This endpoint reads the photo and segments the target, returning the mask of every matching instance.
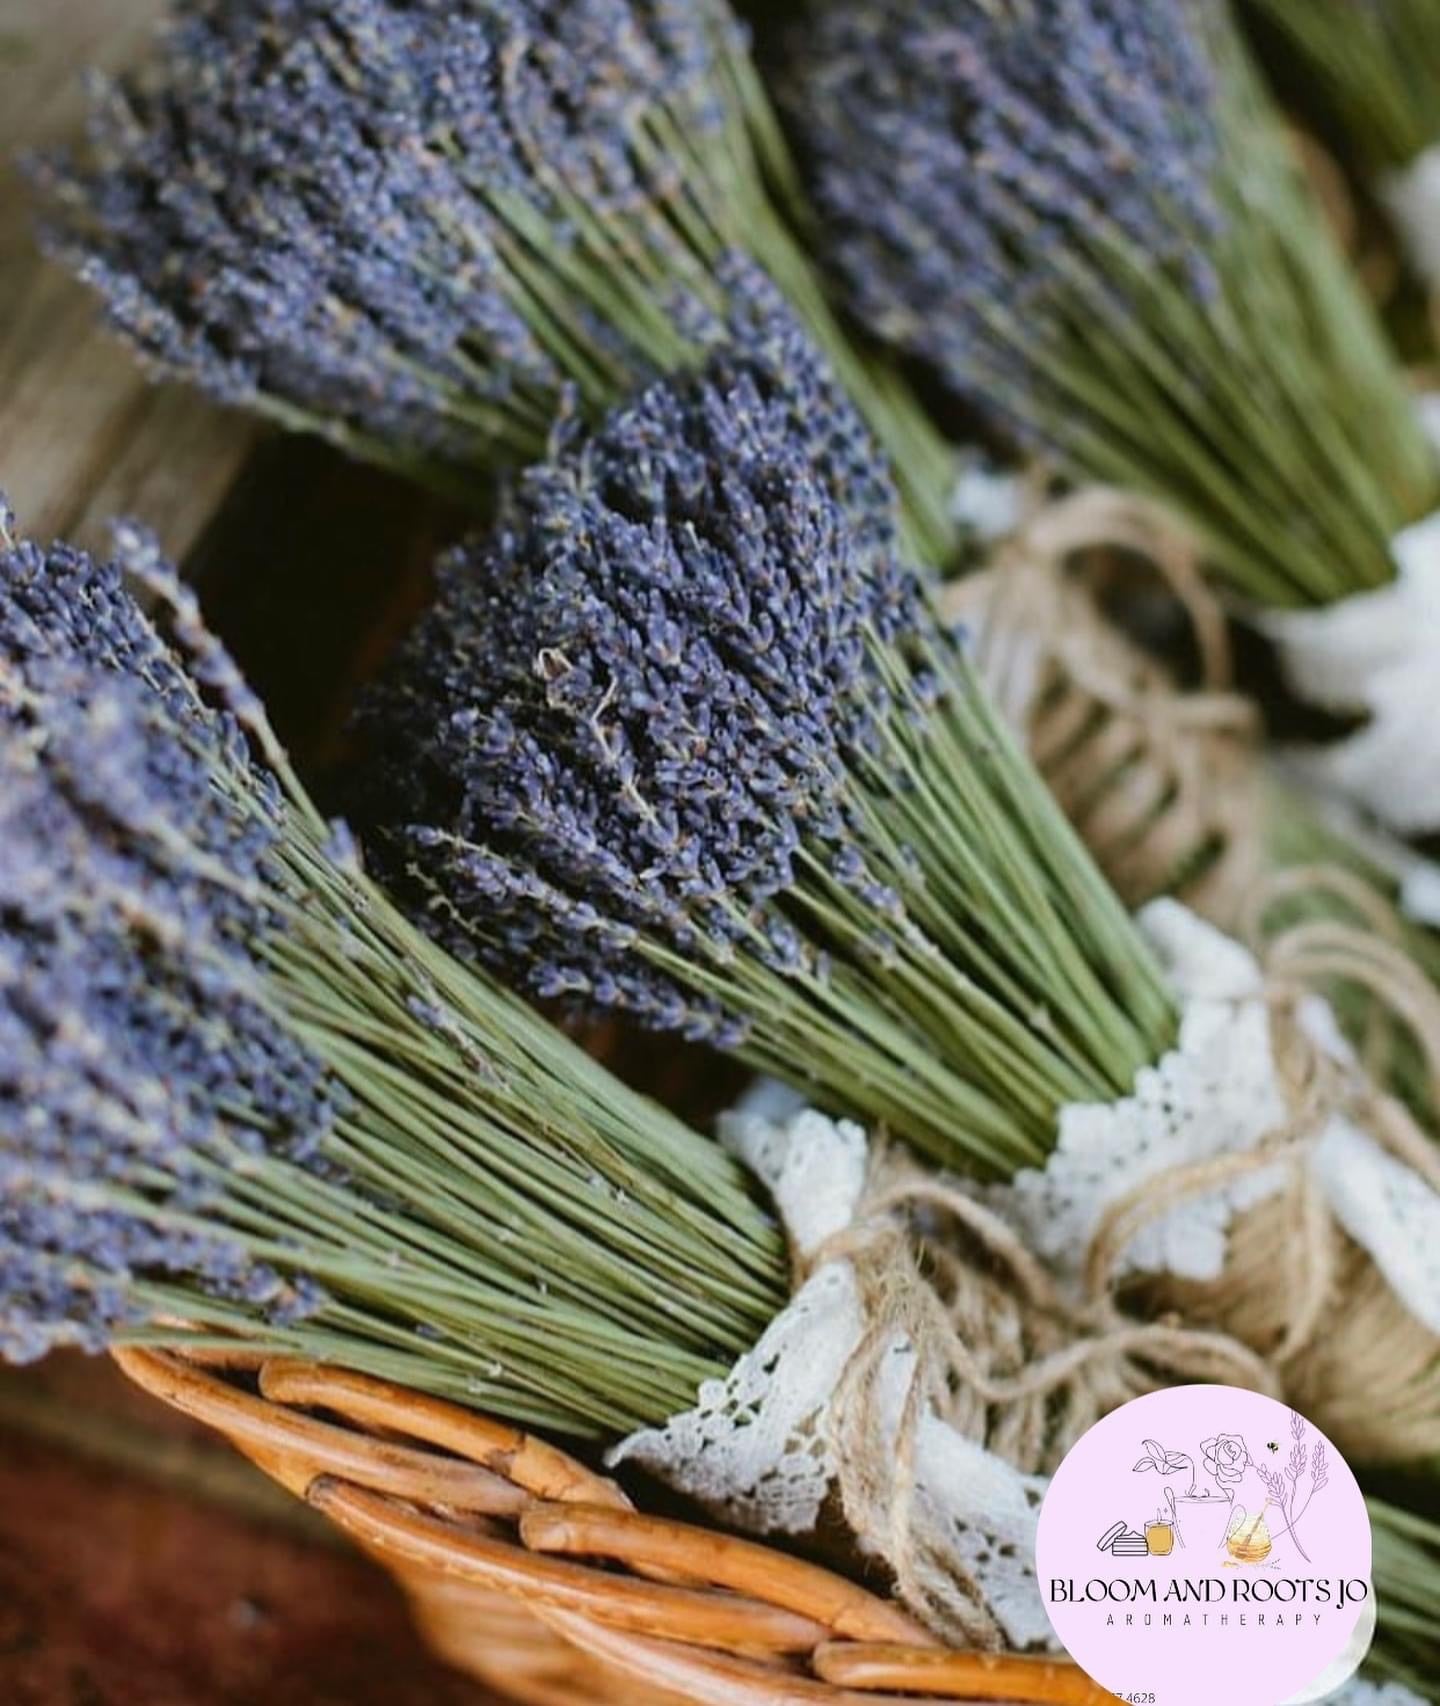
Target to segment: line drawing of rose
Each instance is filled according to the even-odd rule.
[[[1240,1482],[1251,1461],[1247,1446],[1239,1434],[1222,1432],[1201,1444],[1202,1459],[1209,1474],[1223,1487],[1233,1487]]]

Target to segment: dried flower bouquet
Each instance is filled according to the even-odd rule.
[[[939,1159],[1003,1177],[1046,1156],[1063,1102],[1117,1097],[1175,1041],[1177,1017],[1156,962],[987,700],[899,548],[889,479],[860,421],[797,326],[759,280],[744,315],[725,329],[700,375],[654,385],[593,432],[563,431],[552,459],[526,473],[498,531],[446,562],[440,597],[366,709],[368,809],[390,869],[440,938],[496,960],[537,991],[740,1051],[758,1069],[821,1087],[829,1105],[883,1124]]]
[[[611,1434],[665,1415],[752,1343],[785,1295],[784,1245],[739,1169],[715,1146],[621,1084],[512,996],[457,966],[417,933],[364,875],[344,831],[318,817],[229,659],[200,625],[192,597],[133,535],[124,562],[162,606],[158,620],[142,614],[119,562],[100,563],[62,546],[45,549],[0,531],[0,1351],[25,1360],[61,1343],[247,1344],[352,1367],[568,1434]]]
[[[1359,166],[1392,210],[1419,273],[1432,288],[1440,287],[1440,7],[1435,0],[1370,0],[1358,5],[1349,0],[1245,0],[1244,8],[1282,45],[1290,62],[1304,73],[1320,100],[1338,122]]]
[[[1440,827],[1440,756],[1423,707],[1433,670],[1440,461],[1371,307],[1347,266],[1221,6],[1170,0],[826,0],[810,10],[781,73],[789,114],[845,301],[868,328],[926,364],[1003,433],[1077,474],[1163,499],[1202,531],[1217,583],[1279,642],[1296,688],[1327,707],[1368,720],[1358,733],[1323,750],[1325,779],[1407,832]]]
[[[163,60],[151,75],[97,90],[87,150],[35,163],[53,249],[104,296],[111,321],[158,369],[473,499],[496,464],[522,462],[541,452],[559,397],[572,388],[590,409],[607,406],[646,378],[692,361],[691,313],[725,306],[715,262],[732,248],[752,253],[798,306],[895,461],[915,545],[938,561],[948,549],[950,456],[897,375],[853,345],[829,308],[805,249],[794,173],[729,0],[421,0],[182,0],[163,38]]]

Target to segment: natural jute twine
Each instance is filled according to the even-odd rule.
[[[1436,1145],[1399,1103],[1375,1088],[1400,1029],[1417,1050],[1432,1107],[1440,1107],[1440,993],[1403,950],[1403,930],[1394,908],[1376,889],[1346,870],[1326,864],[1268,870],[1256,719],[1233,691],[1224,616],[1204,580],[1201,545],[1161,505],[1097,487],[1035,512],[1003,548],[978,590],[952,589],[958,609],[976,612],[979,667],[985,679],[1031,648],[1028,704],[1011,703],[1042,771],[1113,884],[1133,906],[1168,891],[1257,951],[1267,972],[1281,1083],[1290,1101],[1294,1146],[1288,1187],[1237,1224],[1226,1274],[1214,1287],[1167,1285],[1154,1293],[1190,1321],[1220,1325],[1274,1361],[1294,1402],[1353,1456],[1391,1461],[1440,1450],[1440,1345],[1393,1295],[1369,1257],[1336,1225],[1304,1164],[1305,1150],[1333,1113],[1343,1112],[1440,1189]],[[1186,610],[1202,665],[1202,688],[1182,694],[1164,668],[1108,624],[1075,563],[1116,548],[1142,558]],[[1315,1048],[1294,1018],[1305,993],[1340,986],[1363,990],[1372,998],[1360,1055],[1370,1075],[1348,1071]],[[1275,932],[1271,914],[1317,899],[1333,913]],[[1273,1139],[1236,1164],[1241,1171],[1269,1164],[1278,1145]],[[1206,1186],[1174,1174],[1165,1188],[1181,1198]],[[1151,1187],[1138,1206],[1142,1218],[1167,1206]]]
[[[1223,622],[1201,583],[1197,548],[1158,508],[1128,496],[1093,490],[1034,516],[986,574],[947,590],[950,613],[975,625],[981,675],[1028,734],[1040,766],[1120,891],[1135,904],[1179,887],[1196,910],[1252,941],[1263,940],[1265,910],[1302,892],[1330,889],[1371,927],[1323,921],[1302,924],[1264,943],[1272,1040],[1288,1117],[1252,1150],[1151,1179],[1107,1212],[1087,1254],[1079,1297],[1068,1295],[1009,1226],[962,1188],[925,1174],[893,1150],[881,1153],[857,1224],[816,1253],[807,1271],[843,1255],[856,1268],[867,1327],[834,1398],[830,1427],[845,1520],[864,1548],[887,1559],[903,1601],[943,1637],[997,1647],[1005,1643],[999,1626],[916,1485],[916,1433],[927,1410],[1026,1473],[1049,1473],[1096,1419],[1160,1385],[1211,1380],[1247,1386],[1290,1401],[1356,1460],[1406,1461],[1435,1451],[1440,1440],[1440,1342],[1399,1302],[1369,1256],[1337,1224],[1307,1165],[1308,1150],[1334,1117],[1344,1115],[1440,1190],[1440,1152],[1403,1106],[1317,1045],[1299,1019],[1303,1001],[1332,978],[1358,983],[1413,1033],[1440,1094],[1440,995],[1391,940],[1384,900],[1343,871],[1301,868],[1264,879],[1253,709],[1229,691]],[[1181,695],[1164,670],[1104,623],[1090,591],[1066,577],[1077,552],[1118,545],[1155,563],[1191,613],[1208,685]],[[1226,1269],[1215,1283],[1156,1281],[1120,1288],[1118,1258],[1145,1223],[1244,1175],[1280,1165],[1284,1187],[1233,1226]],[[878,1394],[898,1342],[915,1352],[898,1442],[885,1426]]]
[[[1311,967],[1317,990],[1342,998],[1373,1079],[1397,1086],[1429,1117],[1440,1104],[1422,1093],[1427,1073],[1415,1032],[1414,987],[1431,987],[1405,953],[1418,931],[1377,887],[1330,863],[1271,869],[1271,811],[1291,809],[1292,801],[1277,801],[1264,780],[1256,709],[1232,690],[1227,622],[1203,578],[1202,550],[1192,535],[1159,505],[1097,487],[1033,512],[984,573],[945,589],[948,613],[970,624],[979,674],[1026,741],[1039,770],[1121,898],[1136,908],[1162,894],[1181,899],[1204,918],[1262,952],[1279,923],[1320,911],[1355,924],[1324,978],[1318,961]],[[1201,686],[1181,692],[1168,670],[1107,621],[1097,595],[1096,574],[1120,572],[1116,550],[1143,561],[1188,615],[1202,670]],[[1378,983],[1369,944],[1377,937],[1392,946]]]
[[[1405,1108],[1317,1045],[1299,1017],[1309,989],[1275,971],[1269,985],[1272,1037],[1288,1117],[1252,1150],[1173,1170],[1143,1184],[1108,1210],[1087,1251],[1079,1296],[1068,1295],[1008,1224],[957,1184],[925,1174],[895,1149],[881,1152],[857,1223],[816,1252],[806,1271],[843,1257],[856,1271],[866,1326],[831,1404],[830,1441],[846,1523],[865,1549],[886,1559],[903,1602],[943,1638],[999,1649],[1006,1642],[982,1589],[957,1559],[952,1536],[919,1491],[916,1470],[916,1434],[927,1411],[1027,1474],[1049,1474],[1093,1423],[1134,1397],[1173,1383],[1218,1382],[1264,1391],[1297,1407],[1354,1460],[1407,1461],[1434,1452],[1440,1437],[1440,1341],[1399,1302],[1372,1261],[1338,1226],[1306,1166],[1308,1149],[1333,1117],[1346,1115],[1440,1191],[1440,1154]],[[1278,1166],[1288,1175],[1276,1196],[1236,1219],[1224,1274],[1215,1282],[1150,1281],[1121,1289],[1115,1279],[1120,1256],[1145,1223],[1251,1172]],[[887,1426],[880,1391],[899,1344],[915,1352],[898,1437]],[[1307,926],[1279,944],[1278,967],[1336,949]],[[1430,1041],[1440,1044],[1440,1002],[1428,988]]]
[[[1238,1220],[1231,1234],[1229,1259],[1220,1280],[1205,1286],[1170,1280],[1151,1289],[1151,1305],[1176,1309],[1192,1322],[1218,1324],[1267,1357],[1283,1382],[1288,1399],[1356,1461],[1405,1462],[1440,1455],[1440,1340],[1403,1305],[1370,1258],[1339,1226],[1306,1164],[1308,1146],[1336,1114],[1345,1116],[1440,1192],[1440,1149],[1402,1103],[1316,1045],[1297,1017],[1313,987],[1335,977],[1367,986],[1382,1005],[1402,1018],[1422,1052],[1434,1092],[1440,1094],[1440,995],[1391,943],[1341,923],[1312,920],[1268,941],[1265,954],[1277,1065],[1291,1111],[1289,1129],[1248,1158],[1258,1167],[1280,1157],[1289,1164],[1284,1189]],[[1257,915],[1272,894],[1306,882],[1343,879],[1343,873],[1283,872],[1254,899]]]
[[[1256,710],[1231,689],[1228,631],[1223,614],[1205,585],[1199,546],[1160,506],[1127,494],[1094,487],[1039,510],[998,551],[986,571],[951,584],[943,594],[945,613],[971,627],[977,669],[991,695],[1025,736],[1033,760],[1121,897],[1134,908],[1162,894],[1174,895],[1223,928],[1233,927],[1262,867],[1264,843]],[[1092,586],[1073,566],[1104,551],[1112,566],[1119,551],[1140,559],[1157,573],[1188,615],[1202,667],[1202,687],[1182,694],[1166,669],[1105,619]]]
[[[1279,1394],[1279,1384],[1265,1360],[1224,1330],[1187,1324],[1167,1315],[1145,1321],[1122,1310],[1102,1266],[1087,1276],[1085,1298],[1071,1301],[1011,1227],[963,1189],[923,1172],[897,1149],[878,1154],[867,1198],[854,1226],[815,1253],[805,1272],[842,1257],[852,1263],[859,1285],[866,1329],[832,1400],[829,1431],[845,1522],[865,1550],[887,1561],[902,1601],[944,1639],[998,1651],[1008,1644],[978,1582],[965,1571],[945,1523],[922,1495],[917,1480],[917,1432],[927,1411],[1026,1473],[1049,1473],[1095,1421],[1132,1398],[1175,1383],[1216,1380]],[[898,1437],[887,1426],[881,1388],[901,1344],[915,1352]]]

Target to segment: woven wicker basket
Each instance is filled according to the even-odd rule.
[[[154,1396],[225,1434],[254,1464],[326,1515],[399,1581],[428,1643],[447,1663],[532,1706],[796,1706],[905,1706],[904,1700],[1020,1701],[1039,1706],[1099,1706],[1114,1699],[1070,1664],[959,1653],[940,1647],[901,1610],[838,1576],[750,1541],[638,1513],[617,1486],[546,1443],[470,1412],[363,1376],[295,1362],[181,1357],[129,1348],[114,1354],[124,1373]]]

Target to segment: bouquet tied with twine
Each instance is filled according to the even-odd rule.
[[[1274,639],[1297,692],[1342,719],[1338,736],[1309,755],[1316,776],[1407,835],[1440,827],[1440,759],[1429,709],[1440,580],[1440,459],[1372,307],[1352,274],[1223,7],[1140,0],[845,1],[814,6],[782,70],[787,110],[845,299],[870,330],[921,360],[999,431],[1083,481],[1101,481],[1168,502],[1205,540],[1207,573],[1238,609]]]
[[[795,1084],[802,1093],[990,1182],[1036,1249],[1089,1249],[1116,1203],[1157,1198],[1102,1267],[1129,1294],[1163,1273],[1214,1284],[1227,1269],[1229,1223],[1272,1198],[1294,1167],[1361,1167],[1378,1192],[1403,1184],[1410,1233],[1440,1213],[1433,1147],[1345,1054],[1326,1009],[1304,1015],[1319,1039],[1301,1055],[1290,990],[1269,988],[1253,957],[1173,904],[1149,911],[1141,930],[1119,909],[898,553],[883,475],[854,416],[783,313],[765,303],[701,373],[658,384],[593,432],[569,432],[520,488],[503,527],[447,564],[439,597],[365,711],[374,840],[423,920],[458,950],[510,967],[541,993],[710,1041]],[[1433,1274],[1396,1269],[1389,1221],[1345,1219],[1344,1193],[1332,1178],[1323,1207],[1365,1251],[1413,1352],[1393,1376],[1406,1395],[1389,1425],[1375,1406],[1364,1420],[1366,1452],[1407,1459],[1436,1415],[1434,1393],[1412,1392],[1414,1365],[1435,1352],[1440,1315]],[[1251,1351],[1268,1357],[1276,1337],[1243,1320]],[[1284,1240],[1269,1251],[1270,1277],[1284,1279]],[[1346,1446],[1345,1417],[1315,1415]],[[1104,1286],[1070,1275],[1092,1303]]]

